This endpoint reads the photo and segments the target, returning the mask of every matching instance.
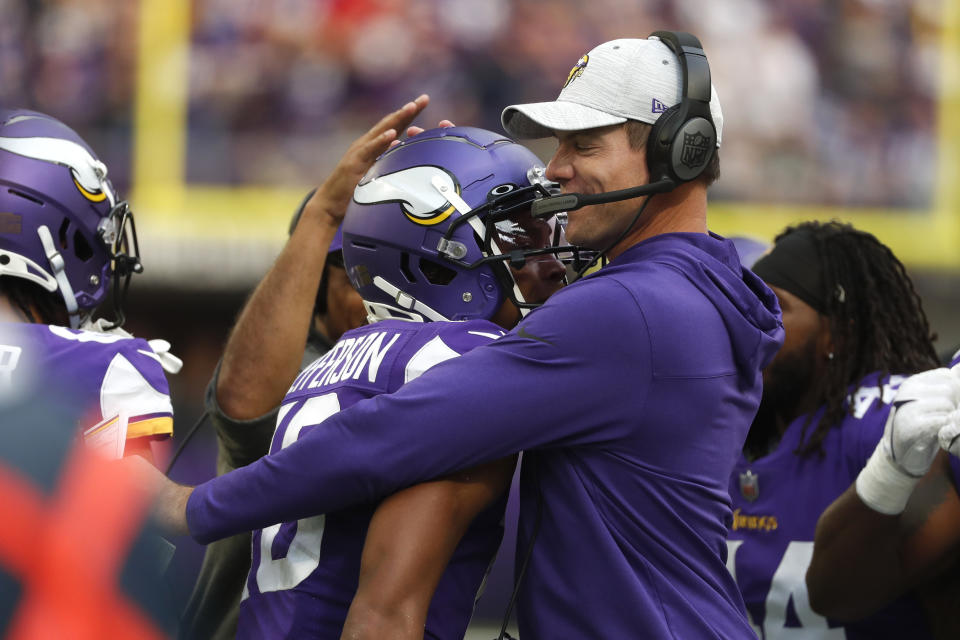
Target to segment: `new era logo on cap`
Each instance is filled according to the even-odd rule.
[[[651,108],[652,113],[656,114],[665,112],[669,108],[659,100],[653,97]]]

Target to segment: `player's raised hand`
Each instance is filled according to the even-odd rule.
[[[326,179],[305,207],[304,215],[308,215],[308,211],[327,216],[328,221],[332,227],[338,226],[352,197],[354,188],[380,154],[387,150],[392,142],[397,139],[398,132],[410,126],[411,122],[429,104],[429,97],[424,94],[395,111],[385,116],[365,133],[355,140],[343,155],[331,174]]]
[[[856,482],[857,493],[866,505],[881,513],[892,515],[902,512],[915,484],[929,469],[940,447],[940,431],[956,420],[956,408],[960,400],[960,379],[948,369],[940,368],[923,372],[910,377],[899,388],[881,440]]]
[[[941,447],[954,456],[960,457],[960,403],[957,403],[949,419],[939,432],[939,439]],[[951,372],[960,383],[960,362],[951,369]]]

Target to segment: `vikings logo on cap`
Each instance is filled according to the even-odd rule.
[[[354,201],[360,204],[376,204],[390,202],[397,202],[407,217],[414,223],[426,226],[436,225],[448,218],[454,210],[454,206],[444,193],[459,195],[460,187],[453,175],[438,167],[432,166],[416,166],[393,173],[379,176],[357,186],[354,192]]]
[[[92,156],[90,152],[81,145],[71,141],[57,138],[35,137],[25,138],[0,137],[0,148],[22,156],[67,167],[71,172],[75,186],[86,199],[98,203],[108,199],[111,206],[116,202],[114,196],[106,180],[107,170],[104,164]]]
[[[582,75],[583,72],[589,61],[589,55],[585,53],[578,61],[569,73],[567,78],[563,86],[565,88],[574,80]]]

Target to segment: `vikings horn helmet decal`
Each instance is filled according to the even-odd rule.
[[[75,184],[83,196],[93,202],[101,202],[109,198],[111,207],[116,202],[110,184],[106,179],[107,170],[104,164],[93,156],[89,149],[71,140],[45,137],[17,138],[0,137],[0,149],[25,157],[65,166],[70,170]]]
[[[114,290],[115,326],[123,322],[122,301],[131,274],[141,271],[133,218],[126,202],[119,199],[107,177],[107,169],[81,137],[60,121],[38,112],[0,110],[0,276],[23,278],[51,292],[58,291],[75,328],[89,321],[95,309],[106,298],[112,282]]]
[[[551,184],[543,178],[543,163],[528,149],[497,133],[470,127],[430,129],[388,150],[377,161],[357,187],[343,223],[343,256],[350,279],[365,301],[371,321],[391,317],[419,321],[491,318],[508,297],[523,310],[536,305],[523,299],[512,273],[512,268],[571,248],[554,246],[560,235],[552,220],[531,218],[530,203],[550,193]]]
[[[393,174],[382,176],[375,180],[359,184],[354,193],[354,201],[360,204],[373,204],[391,202],[399,203],[404,212],[412,222],[423,225],[435,225],[443,221],[454,211],[454,207],[443,192],[433,186],[436,181],[442,184],[453,194],[459,193],[459,186],[453,176],[439,167],[427,166],[418,166],[402,170]]]

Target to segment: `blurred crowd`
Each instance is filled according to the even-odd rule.
[[[196,183],[280,185],[314,184],[326,149],[331,159],[375,116],[423,91],[433,96],[432,115],[498,130],[500,110],[507,104],[552,99],[559,91],[566,69],[597,42],[618,37],[642,37],[659,28],[690,30],[704,42],[725,114],[723,175],[714,195],[718,199],[928,209],[936,170],[939,23],[944,4],[939,0],[600,0],[587,3],[559,0],[193,0],[189,59],[189,125],[187,179]],[[68,121],[99,150],[120,189],[128,188],[136,61],[138,3],[107,0],[0,0],[0,105],[37,108]]]

